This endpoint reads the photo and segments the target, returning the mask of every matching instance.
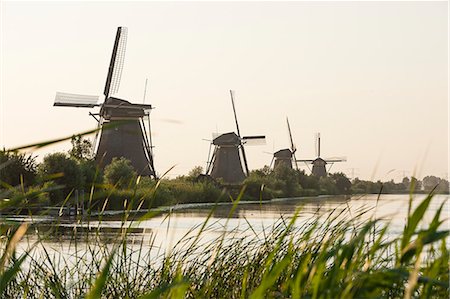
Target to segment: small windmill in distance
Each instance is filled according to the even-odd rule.
[[[131,164],[140,175],[153,176],[156,180],[156,173],[154,168],[150,126],[150,112],[153,106],[144,104],[133,104],[125,100],[110,96],[117,93],[119,89],[125,55],[127,36],[127,28],[118,26],[104,90],[104,103],[99,103],[99,96],[91,96],[56,92],[54,106],[91,108],[100,107],[99,113],[88,113],[96,119],[98,127],[94,143],[95,159],[100,166],[103,167],[111,162],[114,157],[123,157],[131,161]],[[147,130],[145,121],[148,121]]]
[[[295,163],[295,167],[298,171],[298,166],[297,161],[295,157],[295,153],[297,149],[293,141],[293,139],[292,135],[288,118],[286,116],[287,125],[290,141],[290,148],[284,149],[282,149],[274,153],[273,154],[271,165],[271,167],[273,163],[273,169],[275,169],[282,165],[289,168],[293,168],[292,164]]]
[[[348,160],[344,157],[332,158],[325,159],[321,158],[320,153],[321,148],[320,147],[320,133],[317,133],[316,142],[316,152],[317,158],[310,160],[296,160],[299,162],[304,162],[308,167],[309,168],[308,164],[312,164],[313,166],[311,171],[313,175],[320,177],[325,177],[330,170],[334,163],[339,162],[344,162]],[[330,166],[327,171],[326,167],[329,163]]]
[[[249,170],[244,145],[251,141],[254,142],[265,142],[265,136],[261,135],[255,136],[241,136],[234,101],[234,93],[231,89],[230,92],[231,99],[236,128],[236,132],[231,132],[220,135],[212,140],[212,144],[214,148],[211,156],[211,150],[209,154],[210,159],[207,165],[206,174],[215,179],[221,179],[224,183],[231,184],[240,184],[249,174]],[[243,169],[244,164],[245,174]]]

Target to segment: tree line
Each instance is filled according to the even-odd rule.
[[[40,164],[33,155],[4,150],[0,151],[0,197],[8,199],[9,206],[24,202],[29,206],[54,206],[72,202],[74,197],[83,194],[83,200],[89,199],[90,203],[114,209],[122,209],[124,199],[136,197],[135,206],[145,202],[146,206],[168,205],[177,203],[227,201],[230,196],[238,196],[241,186],[227,186],[218,181],[207,179],[202,175],[203,169],[198,166],[191,170],[188,175],[177,177],[173,179],[162,179],[158,183],[146,177],[139,177],[129,161],[124,158],[116,158],[102,170],[99,169],[92,155],[92,144],[79,136],[74,136],[71,141],[73,147],[67,152],[59,152],[46,155]],[[449,193],[449,181],[435,176],[426,176],[421,180],[405,177],[400,183],[362,180],[358,178],[351,180],[343,173],[339,172],[329,174],[325,177],[318,177],[308,174],[304,171],[282,166],[272,169],[267,166],[251,172],[243,183],[246,187],[244,199],[252,200],[288,197],[327,195],[341,195],[383,193],[427,193],[433,190],[438,193]],[[108,202],[103,204],[106,197]]]

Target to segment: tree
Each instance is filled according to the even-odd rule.
[[[36,172],[36,166],[35,157],[15,151],[8,151],[4,149],[0,151],[0,182],[2,182],[12,186],[16,186],[21,184],[21,176],[25,185],[30,185],[34,183]]]
[[[405,177],[402,179],[403,191],[409,191],[410,186],[411,182],[409,178],[407,177]]]
[[[200,166],[195,166],[194,168],[189,171],[188,176],[188,177],[192,179],[196,179],[197,177],[203,173],[203,168]]]
[[[82,177],[82,183],[85,191],[87,191],[91,188],[93,184],[101,184],[103,181],[103,174],[101,170],[99,169],[94,160],[83,160],[85,161],[80,161],[79,160],[78,165],[80,169]]]
[[[298,173],[299,181],[303,189],[310,189],[319,191],[320,190],[319,181],[319,177],[318,177],[314,175],[307,175],[304,170],[300,170],[302,171],[298,171]]]
[[[77,161],[92,160],[93,158],[93,149],[92,151],[93,146],[91,142],[87,139],[85,139],[80,135],[73,135],[71,141],[72,147],[69,151],[69,156]]]
[[[411,185],[410,189],[413,188],[415,189],[412,191],[418,191],[422,190],[422,182],[416,178],[415,177],[411,177]]]
[[[352,185],[350,181],[343,172],[339,172],[331,175],[331,177],[334,182],[336,186],[337,192],[339,194],[350,194]]]
[[[71,191],[82,187],[82,175],[79,167],[75,160],[69,158],[66,153],[53,153],[44,157],[43,161],[38,168],[38,175],[41,182],[52,181],[60,188],[50,192],[50,197],[51,203],[55,204],[64,200]]]
[[[422,183],[423,187],[426,192],[430,192],[434,188],[436,187],[435,191],[441,193],[448,193],[449,189],[449,183],[447,180],[439,178],[435,176],[427,176],[423,178]]]
[[[441,179],[440,183],[437,189],[439,189],[436,191],[440,191],[439,192],[448,194],[450,190],[449,189],[449,184],[448,180],[444,179]]]
[[[423,178],[422,183],[424,191],[429,192],[439,185],[441,180],[441,179],[435,176],[427,176]]]
[[[280,187],[283,192],[283,195],[288,197],[291,196],[299,196],[302,188],[299,181],[296,170],[293,169],[284,165],[281,165],[274,170],[271,175],[280,182],[284,185]]]
[[[336,194],[337,192],[336,186],[334,180],[329,176],[323,176],[325,177],[320,177],[319,180],[320,192],[323,194]]]
[[[130,184],[137,176],[136,172],[131,164],[131,161],[123,157],[118,158],[114,157],[109,165],[106,166],[104,172],[104,178],[106,182],[113,185],[117,185],[120,189]]]

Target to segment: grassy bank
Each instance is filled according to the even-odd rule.
[[[337,212],[314,218],[300,224],[295,216],[290,219],[280,219],[272,229],[262,234],[253,233],[251,228],[246,232],[223,232],[213,241],[205,241],[204,236],[208,231],[208,219],[198,231],[190,233],[170,251],[161,253],[152,242],[137,242],[126,228],[114,237],[106,241],[100,233],[90,232],[85,238],[79,236],[71,241],[78,250],[69,260],[56,257],[43,245],[46,235],[40,235],[36,243],[23,252],[16,252],[17,243],[27,230],[26,225],[1,227],[0,293],[2,298],[163,298],[449,298],[449,251],[446,242],[449,232],[442,227],[442,205],[430,223],[422,223],[422,219],[432,200],[431,194],[410,212],[405,226],[400,235],[387,237],[389,226],[382,226],[376,219],[362,222],[360,214],[351,219],[345,219]],[[235,207],[242,197],[234,199]],[[147,214],[141,219],[148,219],[153,214]]]

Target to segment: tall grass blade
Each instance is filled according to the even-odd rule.
[[[101,295],[107,281],[110,268],[114,258],[115,250],[113,250],[100,273],[98,273],[98,275],[94,283],[89,291],[86,295],[85,299],[94,299],[101,298]]]

